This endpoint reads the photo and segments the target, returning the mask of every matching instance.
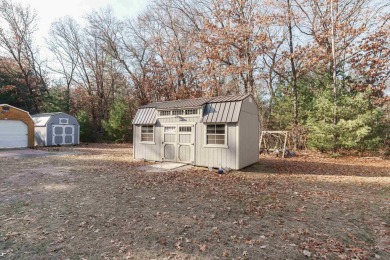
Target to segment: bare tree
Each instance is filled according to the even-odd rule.
[[[55,61],[51,69],[56,73],[60,74],[64,80],[66,85],[66,109],[69,114],[71,107],[71,87],[74,82],[76,70],[78,65],[79,59],[77,47],[77,42],[79,41],[79,37],[77,32],[79,31],[77,23],[68,16],[53,23],[50,30],[49,34],[48,45],[50,50],[55,57]]]
[[[67,85],[67,89],[69,94],[74,91],[78,94],[72,99],[74,103],[73,106],[79,110],[85,110],[90,114],[95,136],[96,139],[103,130],[102,127],[102,121],[107,119],[109,115],[109,109],[114,101],[115,94],[118,93],[118,88],[126,86],[124,78],[119,71],[118,65],[107,50],[107,44],[102,38],[103,28],[94,26],[95,13],[91,13],[87,18],[87,24],[84,28],[79,25],[71,18],[62,19],[52,24],[50,39],[49,38],[50,47],[57,59],[59,69],[56,69],[63,77]]]
[[[19,4],[6,0],[0,0],[0,48],[15,61],[23,77],[24,83],[28,91],[31,102],[31,106],[27,103],[29,108],[39,112],[42,107],[42,97],[48,90],[46,79],[46,74],[43,68],[43,64],[39,59],[38,51],[33,42],[33,36],[37,29],[36,26],[37,16],[35,12],[28,7],[23,7]]]

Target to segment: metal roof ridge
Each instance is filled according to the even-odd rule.
[[[223,96],[207,97],[203,97],[187,99],[183,99],[167,101],[159,101],[140,106],[140,108],[148,108],[152,107],[157,108],[152,105],[169,104],[167,103],[183,102],[197,100],[205,99],[205,102],[200,105],[203,105],[209,103],[232,102],[237,101],[241,101],[248,97],[249,96],[251,96],[251,94],[242,94],[240,95],[233,95]],[[237,100],[228,100],[224,101],[224,100],[219,101],[215,101],[222,98],[232,98],[236,96]]]
[[[40,113],[32,115],[32,117],[46,116],[60,114],[65,112],[49,112],[47,113]]]
[[[235,95],[221,96],[217,96],[205,103],[208,103],[206,104],[211,103],[215,103],[232,102],[241,101],[245,99],[250,96],[252,95],[248,93],[248,94]],[[233,97],[241,97],[236,100],[228,100],[214,101],[222,98],[231,98]]]
[[[213,97],[199,97],[197,98],[192,98],[180,99],[174,100],[162,101],[158,101],[147,104],[145,105],[158,104],[166,103],[175,102],[179,102],[193,100],[197,100],[202,99],[211,98]]]

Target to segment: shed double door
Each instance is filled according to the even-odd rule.
[[[188,163],[194,163],[194,137],[195,125],[179,125],[174,125],[164,126],[163,129],[162,148],[163,160],[168,161]]]
[[[74,125],[53,125],[52,128],[52,134],[53,132],[52,140],[52,144],[55,145],[61,145],[74,144]]]

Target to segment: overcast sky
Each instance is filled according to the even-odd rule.
[[[36,37],[36,43],[40,45],[45,43],[43,38],[47,36],[52,22],[64,16],[68,15],[73,17],[80,22],[85,14],[92,10],[110,6],[112,7],[118,18],[127,17],[134,17],[145,9],[149,0],[65,0],[61,1],[55,0],[17,0],[14,2],[18,2],[24,5],[29,5],[38,12],[39,24],[38,22],[39,31]]]

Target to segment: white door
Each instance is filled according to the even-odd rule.
[[[190,163],[194,162],[194,125],[183,125],[179,124],[175,125],[164,126],[162,147],[163,159],[165,161],[172,161],[177,162]]]
[[[178,133],[177,152],[178,156],[176,161],[181,162],[189,163],[193,161],[194,149],[194,126],[188,125],[189,126],[182,125],[178,125]]]
[[[52,141],[53,145],[61,145],[74,144],[74,126],[72,125],[53,125],[52,128],[52,134],[53,132]]]
[[[27,125],[23,122],[18,120],[0,120],[0,148],[18,148],[27,147],[28,145],[28,129]]]
[[[164,161],[176,161],[176,143],[177,127],[175,126],[165,126],[163,132],[163,145],[162,143],[163,149],[163,157]]]

